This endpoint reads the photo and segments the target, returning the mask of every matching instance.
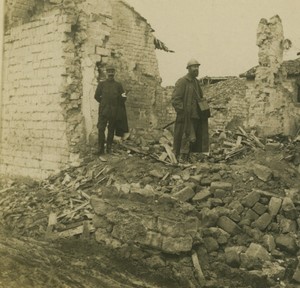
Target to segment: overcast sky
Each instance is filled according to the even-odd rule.
[[[154,35],[166,44],[170,49],[175,50],[175,54],[157,51],[160,71],[164,86],[173,85],[175,81],[186,73],[186,62],[191,58],[196,58],[201,64],[199,77],[210,76],[237,76],[258,63],[257,57],[258,49],[256,45],[256,32],[258,24],[261,18],[269,19],[277,13],[283,22],[284,36],[292,41],[293,45],[291,49],[284,54],[284,59],[295,59],[300,51],[300,0],[295,0],[125,0],[147,19],[155,31]]]

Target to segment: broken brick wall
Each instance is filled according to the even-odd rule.
[[[9,6],[8,20],[14,19],[11,15],[20,19],[17,26],[13,21],[7,21],[5,42],[4,65],[4,86],[2,104],[1,166],[4,173],[18,174],[41,178],[69,164],[79,165],[81,152],[85,150],[89,134],[96,130],[98,103],[93,99],[97,83],[96,62],[100,63],[105,72],[105,64],[109,61],[113,61],[117,69],[116,79],[122,82],[125,89],[131,90],[128,96],[127,107],[130,128],[145,128],[154,127],[159,124],[157,107],[162,107],[163,100],[161,97],[163,89],[160,85],[161,79],[159,74],[154,45],[153,31],[147,21],[124,2],[119,0],[53,1],[42,2],[17,1],[24,4],[23,11],[18,10],[16,5]],[[33,2],[37,5],[36,10],[32,8]],[[24,13],[29,10],[37,13]]]
[[[168,106],[169,106],[170,90],[160,87],[161,79],[159,75],[158,65],[155,52],[153,30],[146,20],[133,9],[124,2],[119,0],[89,0],[78,4],[79,18],[79,30],[84,31],[86,38],[81,48],[81,62],[83,91],[82,102],[82,111],[84,116],[87,140],[91,145],[95,143],[97,136],[98,103],[94,100],[94,95],[98,81],[98,77],[105,80],[105,68],[108,63],[112,63],[116,68],[116,80],[121,82],[125,90],[129,90],[128,96],[126,104],[128,120],[130,128],[150,128],[156,127],[173,119],[170,113],[165,113]],[[98,75],[96,63],[99,65],[101,75]]]
[[[81,112],[82,80],[80,55],[80,50],[83,40],[82,35],[78,29],[78,19],[73,1],[48,1],[43,3],[42,9],[38,9],[36,13],[28,18],[24,18],[20,26],[9,25],[6,30],[4,49],[4,81],[1,107],[2,111],[1,144],[1,169],[2,173],[29,176],[36,178],[44,178],[68,165],[78,165],[80,161],[80,155],[85,148],[85,140],[84,119]],[[14,13],[11,6],[9,12]],[[25,0],[24,5],[28,4]]]
[[[204,85],[202,88],[204,93],[204,97],[208,99],[211,110],[211,116],[212,116],[209,120],[210,129],[213,130],[218,129],[222,130],[235,128],[239,126],[243,126],[243,124],[246,120],[248,116],[248,112],[249,102],[245,99],[246,93],[246,81],[241,79],[236,78],[232,78],[215,84],[209,85]]]
[[[38,20],[27,23],[11,29],[6,32],[4,42],[2,108],[1,160],[2,172],[11,174],[28,175],[33,177],[44,178],[49,172],[62,168],[68,161],[70,156],[69,141],[67,134],[68,124],[65,117],[62,94],[64,92],[62,75],[66,75],[64,48],[66,37],[65,32],[71,29],[65,17],[60,15],[59,10]]]
[[[300,112],[296,104],[293,90],[287,88],[293,86],[292,82],[287,79],[287,72],[282,64],[283,62],[283,52],[290,47],[290,40],[284,39],[282,23],[278,15],[272,17],[268,22],[266,19],[261,19],[257,31],[257,45],[259,49],[258,55],[259,65],[255,71],[255,81],[248,81],[248,86],[246,98],[250,102],[248,122],[247,126],[251,128],[255,128],[259,134],[265,136],[279,134],[292,135],[296,133],[299,126]]]

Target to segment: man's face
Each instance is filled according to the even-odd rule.
[[[107,69],[107,71],[106,72],[109,79],[113,79],[115,74],[115,70],[113,69]]]
[[[197,77],[199,74],[199,65],[192,65],[188,67],[189,74],[194,77]]]

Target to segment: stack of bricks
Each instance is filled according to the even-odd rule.
[[[36,178],[43,178],[51,172],[61,168],[68,160],[69,154],[68,143],[66,135],[66,124],[61,105],[62,79],[61,75],[65,72],[65,61],[62,56],[65,37],[64,32],[69,29],[69,25],[65,23],[66,18],[52,11],[51,15],[46,16],[38,21],[29,22],[9,30],[5,36],[4,66],[2,108],[1,163],[3,172],[24,175],[29,175]]]

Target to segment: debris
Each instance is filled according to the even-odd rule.
[[[206,283],[206,281],[202,270],[200,264],[198,257],[196,252],[194,251],[192,254],[192,260],[194,267],[195,268],[198,281],[200,287],[205,287]]]
[[[170,158],[171,162],[171,163],[176,164],[177,164],[177,160],[173,152],[172,151],[171,147],[167,144],[162,145],[165,147],[167,153],[169,158]]]
[[[48,222],[48,224],[45,235],[45,238],[48,239],[52,238],[54,226],[57,224],[57,217],[56,213],[51,212],[49,215]]]

